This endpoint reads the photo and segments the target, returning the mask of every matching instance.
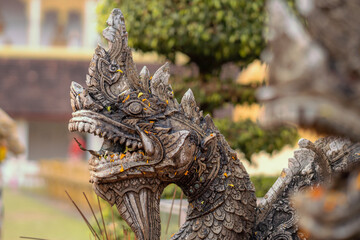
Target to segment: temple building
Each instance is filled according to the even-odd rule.
[[[67,131],[67,124],[72,112],[69,99],[70,83],[75,81],[85,85],[85,77],[96,45],[102,41],[96,27],[96,10],[97,0],[0,0],[0,107],[17,121],[20,136],[27,150],[22,158],[28,160],[53,159],[65,159],[69,157],[69,151],[73,136]],[[158,61],[159,57],[149,54],[145,55],[135,53],[134,58],[140,71],[145,63],[152,73],[157,69],[164,60]],[[91,135],[83,135],[88,148],[96,148],[99,144],[99,140]],[[173,71],[177,71],[175,66]]]
[[[69,141],[72,139],[67,130],[67,121],[70,117],[71,109],[68,99],[70,82],[74,80],[84,82],[88,64],[98,40],[98,34],[96,30],[96,0],[0,0],[0,107],[16,119],[22,140],[27,147],[25,159],[35,160],[43,158],[66,158],[68,154]]]

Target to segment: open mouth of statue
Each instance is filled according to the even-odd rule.
[[[113,182],[131,177],[150,175],[154,172],[152,157],[154,154],[154,148],[152,140],[137,126],[133,128],[113,120],[101,114],[87,110],[81,110],[73,113],[73,117],[70,121],[68,127],[71,132],[80,132],[91,133],[104,139],[103,145],[99,151],[89,150],[82,148],[84,150],[90,152],[92,156],[89,160],[89,168],[91,177],[89,182]]]

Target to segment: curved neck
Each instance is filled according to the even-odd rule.
[[[220,230],[224,237],[230,237],[230,239],[249,239],[255,222],[255,211],[256,203],[255,190],[245,169],[239,159],[237,159],[234,151],[222,144],[216,144],[216,149],[205,159],[197,159],[190,168],[188,174],[181,179],[177,183],[188,197],[189,203],[186,221],[179,231],[172,239],[184,239],[195,233],[199,236],[206,238],[205,234],[216,233]]]

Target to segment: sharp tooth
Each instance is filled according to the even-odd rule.
[[[100,136],[101,130],[100,129],[96,129],[96,135]]]
[[[137,143],[138,142],[134,141],[132,143],[132,148],[135,149],[137,148]]]
[[[129,147],[131,144],[131,140],[128,139],[126,142],[126,146]]]
[[[85,124],[84,130],[86,131],[84,132],[89,132],[90,126],[89,124]]]
[[[105,137],[108,133],[109,132],[104,132],[102,135],[102,137]]]
[[[143,146],[141,142],[137,142],[139,143],[137,144],[139,149],[141,149]]]
[[[68,126],[68,130],[71,132],[73,129],[73,124],[71,122]]]
[[[90,125],[90,133],[94,133],[95,129],[95,125]]]
[[[78,131],[81,132],[84,130],[85,124],[85,123],[80,122],[78,125]]]
[[[78,130],[79,122],[76,122],[75,125],[75,130]]]
[[[120,144],[123,144],[126,140],[127,139],[122,137],[120,141]]]

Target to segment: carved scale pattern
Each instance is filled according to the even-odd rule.
[[[249,239],[251,235],[252,230],[255,220],[256,199],[254,194],[255,190],[244,167],[233,151],[229,148],[227,144],[223,145],[223,136],[219,134],[215,147],[214,153],[208,149],[210,157],[206,162],[206,167],[202,174],[198,174],[201,164],[201,158],[195,161],[193,166],[190,168],[189,177],[182,179],[177,183],[189,197],[189,206],[187,214],[187,220],[180,230],[170,239]],[[216,173],[215,177],[212,173]]]

